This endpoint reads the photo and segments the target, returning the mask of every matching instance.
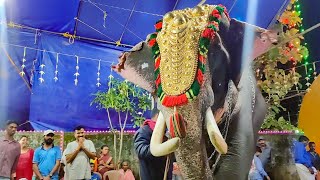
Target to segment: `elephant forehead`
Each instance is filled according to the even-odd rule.
[[[208,22],[208,18],[214,7],[215,6],[201,7],[196,13],[192,9],[181,11],[174,11],[170,13],[171,18],[164,18],[163,23],[163,27],[157,38],[161,56],[160,66],[160,72],[162,88],[165,94],[175,96],[182,94],[189,90],[194,81],[197,72],[198,64],[199,39],[202,32],[205,28]]]

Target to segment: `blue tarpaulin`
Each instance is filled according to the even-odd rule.
[[[116,77],[120,78],[110,69],[111,63],[115,64],[120,53],[129,47],[145,39],[146,35],[154,31],[153,24],[167,12],[172,10],[195,6],[199,1],[183,0],[165,0],[161,1],[139,0],[98,0],[94,1],[88,0],[57,0],[53,1],[33,0],[8,0],[0,6],[1,35],[0,46],[0,60],[1,64],[0,73],[0,124],[2,128],[6,120],[11,119],[25,124],[20,129],[34,129],[38,130],[49,129],[70,131],[77,125],[84,125],[89,130],[105,130],[110,128],[108,122],[106,112],[89,105],[93,98],[92,94],[98,91],[107,91],[108,76],[112,73]],[[284,8],[289,1],[283,0],[260,0],[258,4],[256,25],[266,28],[275,22],[275,18]],[[248,0],[207,0],[207,4],[224,4],[230,11],[231,17],[246,21],[246,11],[249,4]],[[116,128],[119,128],[117,114],[111,110],[111,117]],[[100,63],[100,88],[97,84],[99,61]],[[130,120],[127,125],[127,129],[133,129],[133,124]],[[18,73],[22,71],[26,74],[22,78]],[[69,39],[69,35],[75,35],[75,39]],[[26,50],[24,63],[24,48]],[[74,76],[78,71],[79,77]],[[75,86],[75,79],[79,80]],[[117,40],[121,45],[117,46]]]

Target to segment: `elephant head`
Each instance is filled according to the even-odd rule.
[[[205,142],[204,131],[205,129],[212,144],[219,153],[224,154],[228,151],[227,143],[221,134],[214,118],[213,112],[224,106],[229,82],[233,81],[237,87],[241,76],[241,57],[245,26],[251,27],[255,34],[255,38],[252,59],[262,54],[274,41],[270,33],[263,29],[229,18],[225,8],[220,6],[203,5],[195,8],[170,12],[165,15],[163,21],[159,21],[156,25],[157,33],[149,35],[145,42],[141,42],[135,46],[128,52],[123,53],[119,58],[119,63],[112,68],[126,79],[156,95],[160,111],[150,144],[151,153],[155,156],[163,156],[174,152],[178,163],[185,179],[213,179],[213,174],[209,166]],[[166,127],[170,132],[172,138],[162,144]]]

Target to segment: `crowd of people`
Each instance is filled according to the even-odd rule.
[[[129,161],[125,161],[115,164],[107,145],[103,145],[98,154],[92,141],[85,138],[85,128],[81,126],[75,128],[74,133],[75,140],[67,144],[65,150],[61,153],[60,148],[54,145],[54,139],[55,133],[51,130],[44,131],[43,138],[43,142],[39,147],[34,150],[28,147],[28,136],[22,136],[19,142],[15,141],[13,137],[17,129],[18,124],[12,121],[7,123],[6,132],[5,136],[0,141],[0,152],[6,156],[0,156],[0,180],[8,180],[14,178],[18,180],[29,180],[33,179],[46,180],[50,179],[55,180],[61,179],[66,180],[80,179],[93,180],[107,180],[111,179],[122,180],[135,180],[134,175],[130,168]],[[142,180],[161,180],[165,179],[170,180],[183,180],[182,176],[173,154],[165,157],[154,157],[150,151],[150,142],[159,112],[156,107],[152,112],[152,118],[145,121],[139,130],[135,133],[134,140],[134,146],[139,162],[139,175]],[[219,113],[217,119],[220,119],[223,113]],[[4,160],[8,160],[4,167]],[[120,169],[116,168],[120,164]]]
[[[111,156],[107,145],[102,146],[99,154],[98,154],[92,141],[85,138],[85,129],[81,126],[76,127],[74,132],[75,140],[69,143],[63,153],[61,153],[60,147],[54,145],[54,139],[55,133],[51,130],[44,131],[43,136],[43,142],[39,147],[34,150],[28,147],[28,136],[21,136],[19,142],[14,139],[14,135],[16,132],[18,125],[16,122],[10,121],[7,124],[4,136],[0,138],[0,180],[31,180],[35,179],[42,180],[57,180],[61,179],[66,180],[77,180],[81,179],[90,180],[109,180],[110,177],[117,180],[135,180],[134,173],[130,170],[129,161],[125,160],[119,163],[122,168],[118,169]]]
[[[294,140],[293,145],[294,159],[295,165],[299,179],[304,180],[320,180],[319,169],[320,171],[320,157],[316,150],[316,146],[315,142],[309,142],[309,138],[303,135],[296,140]],[[269,174],[271,171],[270,163],[271,161],[271,148],[266,142],[264,138],[259,138],[256,148],[256,152],[254,156],[249,174],[249,180],[261,180],[265,179],[270,180]]]
[[[54,145],[54,139],[55,133],[51,130],[44,131],[43,136],[43,142],[39,147],[34,150],[28,146],[28,136],[21,136],[18,142],[14,138],[18,124],[12,121],[8,122],[4,136],[0,138],[0,180],[9,180],[13,179],[20,180],[29,180],[33,179],[46,180],[57,180],[61,179],[66,180],[84,179],[89,180],[135,180],[134,173],[131,171],[129,161],[125,160],[121,162],[115,163],[110,153],[108,145],[103,145],[98,153],[92,141],[85,138],[85,128],[81,126],[76,127],[74,131],[75,140],[67,144],[65,150],[61,153],[60,147]],[[142,180],[161,180],[165,179],[182,180],[181,173],[173,155],[162,157],[154,157],[150,151],[150,142],[153,130],[155,126],[159,110],[153,110],[152,115],[152,119],[146,120],[134,136],[134,147],[139,160],[140,170],[139,174]],[[293,144],[293,148],[296,169],[301,180],[314,180],[318,178],[317,175],[320,168],[320,157],[315,150],[315,143],[310,141],[306,136],[300,136]],[[270,166],[271,156],[271,148],[264,138],[259,138],[257,144],[248,178],[250,180],[256,180],[271,179],[268,174],[271,170]]]
[[[313,142],[309,142],[309,138],[305,136],[300,136],[298,140],[294,142],[295,161],[298,174],[300,178],[300,179],[309,180],[320,179],[320,177],[317,175],[320,167],[319,168],[320,160],[319,156],[315,151],[315,143]],[[309,146],[309,150],[308,152],[306,148],[308,146]]]

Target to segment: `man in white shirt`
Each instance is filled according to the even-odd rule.
[[[75,141],[68,143],[67,147],[64,152],[63,154],[63,158],[65,158],[66,164],[65,180],[77,180],[81,179],[90,180],[91,178],[91,174],[90,159],[95,159],[96,157],[96,150],[92,141],[90,140],[86,140],[85,137],[85,132],[84,127],[80,126],[79,126],[75,128],[75,132],[74,135],[76,139]]]

